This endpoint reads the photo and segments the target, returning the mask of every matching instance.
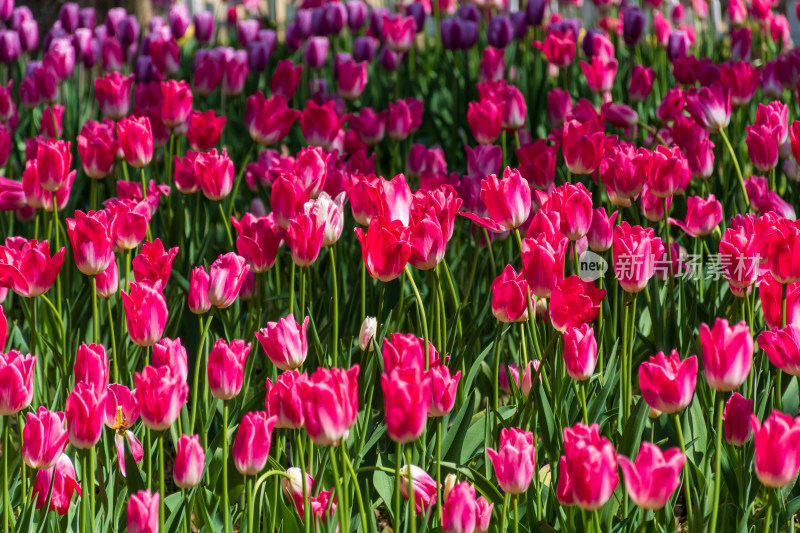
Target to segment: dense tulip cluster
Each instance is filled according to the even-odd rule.
[[[145,21],[117,6],[103,13],[68,1],[47,29],[28,7],[0,0],[0,412],[3,488],[0,531],[256,532],[291,531],[489,533],[549,531],[793,531],[800,492],[795,482],[800,466],[800,222],[795,220],[800,194],[800,48],[793,48],[790,21],[767,0],[730,0],[722,13],[704,0],[636,3],[609,1],[406,0],[383,7],[361,1],[296,0],[287,21],[276,19],[275,2],[231,1],[213,11],[193,11],[199,3],[153,0],[153,16]]]

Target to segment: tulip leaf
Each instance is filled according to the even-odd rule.
[[[477,394],[472,393],[469,397],[469,400],[465,401],[452,423],[442,441],[442,457],[450,459],[460,454],[464,436],[469,428],[469,423],[478,401]],[[455,442],[460,443],[451,452],[451,448]]]
[[[476,470],[467,466],[460,465],[445,461],[442,461],[441,465],[443,469],[449,469],[458,472],[474,484],[477,491],[491,502],[498,506],[502,506],[503,502],[503,496],[494,484]]]
[[[642,437],[643,430],[649,414],[650,408],[644,400],[640,397],[629,418],[625,426],[620,444],[618,448],[618,453],[629,458],[635,458],[638,452]]]
[[[145,488],[145,484],[142,475],[142,473],[132,454],[129,440],[125,437],[124,459],[126,474],[126,483],[129,494],[133,494]]]

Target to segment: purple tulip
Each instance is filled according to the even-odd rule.
[[[491,18],[488,24],[487,33],[487,40],[490,46],[499,49],[504,49],[511,41],[513,32],[513,28],[509,17],[500,15]]]

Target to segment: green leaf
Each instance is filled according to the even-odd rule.
[[[645,424],[648,418],[650,408],[642,397],[640,398],[633,411],[624,428],[622,438],[618,448],[618,454],[631,458],[635,458],[638,452]]]

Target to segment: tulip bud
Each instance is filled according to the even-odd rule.
[[[372,342],[376,334],[377,324],[377,320],[373,317],[366,317],[362,323],[359,335],[359,346],[362,351],[366,351],[368,348],[370,352],[374,349]]]
[[[177,448],[175,462],[173,469],[173,479],[176,485],[182,489],[188,489],[197,486],[201,481],[204,468],[205,456],[205,452],[200,444],[198,435],[182,435],[178,440],[176,444]]]
[[[277,420],[275,416],[270,417],[264,412],[250,412],[245,414],[239,425],[231,451],[233,458],[234,465],[241,474],[254,476],[262,471],[268,460],[273,428]]]
[[[149,490],[142,490],[131,496],[128,503],[127,516],[127,531],[130,533],[158,533],[159,525],[159,502],[160,496],[158,492],[153,493]]]

